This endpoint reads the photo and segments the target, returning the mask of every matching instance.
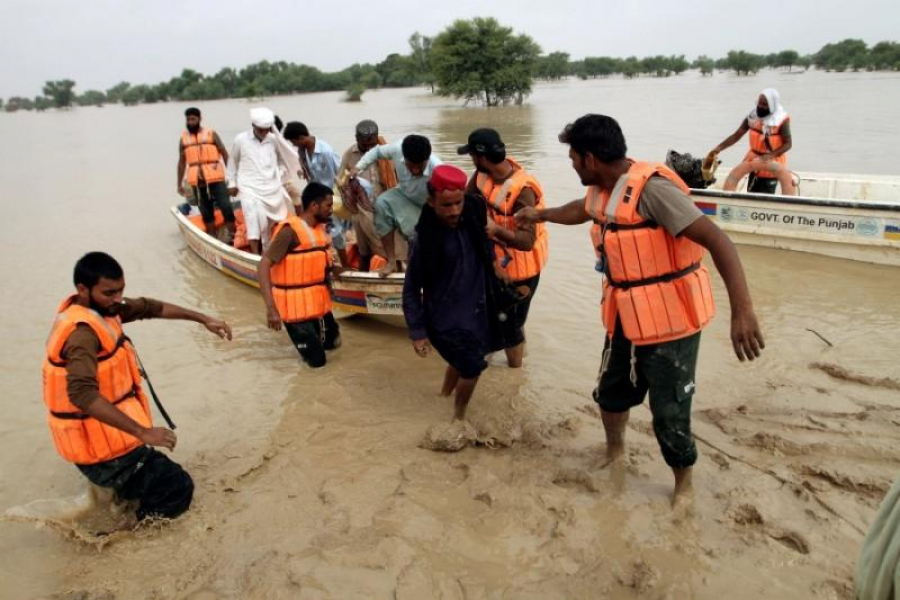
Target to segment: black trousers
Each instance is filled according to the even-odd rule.
[[[325,351],[334,349],[340,337],[340,329],[332,313],[330,311],[321,319],[289,323],[285,322],[284,327],[294,345],[305,362],[314,368],[323,367],[326,363]]]
[[[95,485],[113,489],[121,500],[138,500],[139,504],[136,515],[140,519],[152,517],[174,518],[185,512],[190,506],[193,497],[194,485],[190,476],[182,467],[157,450],[147,446],[142,446],[116,459],[91,465],[76,465],[83,474]]]

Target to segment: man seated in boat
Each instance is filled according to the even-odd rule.
[[[375,209],[374,200],[384,192],[397,186],[397,177],[394,162],[389,159],[381,159],[372,163],[366,170],[359,172],[359,178],[367,180],[372,188],[371,193],[367,192],[364,185],[353,185],[354,180],[344,176],[357,165],[364,154],[379,145],[385,145],[386,141],[379,133],[379,128],[375,121],[367,119],[356,124],[355,134],[356,142],[344,152],[339,170],[341,176],[338,181],[344,206],[352,215],[351,220],[355,234],[359,260],[359,270],[368,271],[372,268],[379,268],[385,264],[386,252],[375,229],[374,218]],[[395,252],[399,255],[406,256],[405,240],[397,233],[393,233]]]
[[[791,173],[787,166],[787,153],[792,147],[789,115],[781,104],[778,92],[774,89],[769,88],[762,91],[758,97],[756,105],[744,119],[737,130],[713,149],[707,161],[715,160],[718,154],[736,143],[745,133],[750,132],[750,147],[741,164],[734,168],[727,178],[723,190],[734,191],[742,178],[749,174],[748,192],[774,194],[777,184],[781,183],[781,192],[785,195],[792,195],[796,194]]]
[[[43,393],[53,440],[59,454],[74,465],[95,485],[114,490],[119,500],[138,502],[136,516],[139,520],[149,517],[176,518],[190,507],[194,488],[192,479],[182,467],[154,448],[161,447],[174,450],[177,439],[172,429],[153,426],[150,406],[142,385],[142,373],[134,347],[122,329],[123,324],[142,319],[174,319],[195,321],[222,338],[230,340],[232,335],[228,324],[218,319],[174,305],[147,298],[123,298],[125,283],[123,269],[114,258],[104,252],[91,252],[81,258],[74,267],[75,293],[64,300],[58,310],[46,347],[46,356],[43,366]]]
[[[273,231],[272,243],[260,260],[258,273],[260,288],[265,304],[269,329],[277,331],[284,327],[303,360],[312,367],[323,367],[326,363],[325,353],[340,346],[339,327],[332,313],[332,300],[328,277],[332,264],[331,241],[327,228],[333,209],[333,193],[330,187],[311,181],[302,192],[302,211],[278,224]]]
[[[380,160],[386,159],[394,162],[398,182],[398,186],[382,193],[376,200],[374,219],[375,230],[381,241],[386,253],[387,264],[378,271],[383,277],[399,269],[398,260],[405,260],[406,256],[400,254],[394,244],[393,232],[398,231],[408,243],[413,237],[420,213],[427,199],[427,182],[435,167],[442,162],[433,152],[428,138],[420,135],[412,134],[405,137],[401,143],[378,145],[368,151],[350,171],[350,176],[355,177]]]

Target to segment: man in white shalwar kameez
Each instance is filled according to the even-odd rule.
[[[285,220],[293,208],[291,201],[282,184],[282,169],[295,173],[300,167],[296,153],[274,128],[274,113],[266,108],[255,108],[250,111],[252,130],[240,133],[236,136],[229,158],[227,174],[231,196],[239,196],[251,252],[257,254],[268,247],[270,229],[273,224]]]

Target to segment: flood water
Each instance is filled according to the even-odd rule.
[[[741,366],[730,351],[727,294],[715,278],[719,316],[704,334],[695,401],[696,432],[722,450],[700,445],[695,514],[686,520],[672,520],[667,501],[671,478],[656,448],[646,410],[635,411],[629,469],[617,475],[600,468],[604,434],[589,404],[604,335],[599,319],[599,284],[586,227],[550,227],[550,258],[529,318],[526,368],[512,372],[496,357],[472,399],[473,420],[517,443],[503,449],[471,448],[453,456],[416,448],[427,425],[450,416],[450,401],[436,398],[443,366],[437,357],[418,360],[402,330],[359,319],[344,322],[343,346],[320,372],[302,367],[285,334],[268,331],[260,293],[210,269],[187,250],[170,215],[185,103],[0,115],[0,176],[3,198],[2,311],[0,509],[74,497],[86,489],[82,476],[53,452],[41,400],[40,366],[55,307],[71,290],[72,265],[86,251],[103,250],[118,258],[125,270],[128,296],[147,295],[214,314],[233,324],[235,340],[226,344],[193,323],[154,321],[127,326],[162,398],[178,425],[179,444],[172,457],[190,469],[197,483],[195,509],[171,526],[118,538],[100,551],[51,529],[0,522],[0,596],[14,598],[85,592],[91,597],[532,597],[633,597],[682,593],[691,596],[845,597],[862,533],[900,464],[897,391],[840,381],[809,365],[821,361],[872,377],[900,379],[896,326],[900,319],[896,269],[784,251],[739,247],[768,347],[761,361]],[[538,84],[526,106],[470,109],[418,89],[368,91],[360,103],[344,103],[339,93],[202,103],[204,123],[228,141],[249,126],[248,109],[264,102],[285,120],[300,120],[340,153],[352,142],[355,122],[373,117],[389,141],[414,131],[428,136],[441,159],[471,169],[454,151],[475,127],[498,128],[510,153],[541,180],[550,206],[584,195],[557,134],[566,123],[589,111],[609,114],[621,122],[632,158],[663,160],[668,149],[702,155],[737,128],[763,87],[776,87],[791,116],[793,170],[896,175],[900,75],[766,72],[750,77],[686,75],[664,79],[570,81]],[[796,495],[759,468],[807,486]],[[726,165],[739,161],[748,143],[744,139],[724,154]]]

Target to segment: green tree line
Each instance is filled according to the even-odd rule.
[[[680,55],[619,58],[598,55],[573,61],[566,52],[542,53],[541,48],[527,35],[515,33],[492,18],[477,18],[468,20],[457,20],[434,38],[416,32],[408,39],[409,53],[393,53],[377,64],[355,64],[336,72],[324,72],[310,65],[263,61],[238,69],[227,67],[210,76],[187,68],[177,76],[154,85],[122,82],[106,90],[88,90],[77,94],[74,80],[47,81],[40,96],[0,99],[0,107],[8,112],[120,103],[126,105],[172,101],[197,101],[230,98],[252,98],[308,92],[347,90],[348,100],[360,100],[365,89],[429,86],[433,92],[491,106],[509,102],[521,103],[530,93],[533,79],[557,80],[573,76],[588,79],[618,75],[628,78],[643,76],[668,77],[692,68],[710,76],[716,71],[731,71],[739,75],[749,75],[765,68],[790,70],[816,68],[828,71],[848,71],[900,70],[900,43],[884,41],[869,47],[863,40],[853,39],[827,44],[814,54],[802,55],[791,48],[770,54],[757,54],[735,49],[717,59],[702,55],[691,61]]]

